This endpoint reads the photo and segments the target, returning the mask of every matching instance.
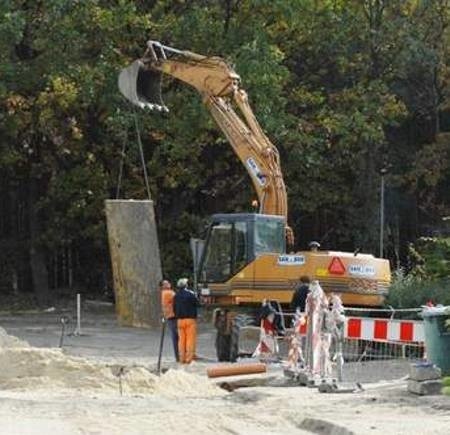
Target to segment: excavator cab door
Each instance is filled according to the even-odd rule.
[[[161,72],[147,69],[141,60],[137,60],[129,66],[125,68],[120,72],[118,80],[118,87],[123,96],[133,104],[141,108],[146,108],[153,110],[168,112],[168,109],[163,102],[161,94]]]
[[[199,265],[199,282],[218,283],[223,283],[237,273],[258,256],[269,253],[281,254],[285,253],[285,240],[284,235],[285,221],[284,217],[256,214],[221,214],[213,215],[211,223],[202,253],[202,258]]]

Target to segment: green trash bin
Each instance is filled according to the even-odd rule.
[[[446,323],[449,318],[450,320],[450,307],[435,307],[428,309],[424,309],[422,316],[424,320],[425,346],[428,361],[432,362],[442,370],[442,375],[446,376],[450,376],[450,327]]]

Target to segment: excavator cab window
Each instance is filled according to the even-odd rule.
[[[237,273],[258,256],[265,253],[285,253],[285,242],[284,233],[285,223],[283,218],[276,216],[249,214],[223,214],[213,216],[213,221],[209,229],[200,266],[199,282],[224,282]]]
[[[285,225],[283,221],[264,217],[257,217],[255,224],[255,255],[266,253],[283,253],[285,248],[285,236],[284,238]]]
[[[208,240],[208,245],[203,262],[202,280],[206,282],[223,282],[247,264],[248,260],[247,233],[247,224],[244,222],[234,222],[230,223],[213,223],[210,229]]]

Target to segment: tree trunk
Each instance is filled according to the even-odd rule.
[[[113,274],[117,317],[121,324],[127,326],[143,327],[158,326],[160,322],[161,311],[158,284],[162,277],[161,266],[153,202],[148,200],[139,201],[109,200],[105,202],[109,242]]]
[[[36,210],[36,205],[38,198],[37,183],[32,181],[29,186],[28,199],[29,226],[30,236],[29,254],[33,288],[39,305],[44,306],[48,304],[49,298],[48,269],[47,269],[45,252],[40,243],[39,240],[41,225],[38,214]]]

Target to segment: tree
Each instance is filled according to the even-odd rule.
[[[168,78],[163,81],[164,98],[171,111],[166,117],[134,112],[117,90],[117,72],[142,54],[148,37],[169,45],[209,55],[220,55],[235,65],[260,123],[280,151],[289,197],[290,222],[297,234],[299,249],[312,239],[320,239],[325,247],[350,250],[358,247],[376,254],[379,226],[380,169],[386,165],[387,254],[398,263],[406,264],[409,243],[439,227],[442,216],[449,215],[450,118],[448,67],[449,59],[448,0],[249,0],[136,2],[131,0],[74,2],[65,0],[35,1],[5,0],[0,6],[0,65],[2,72],[0,87],[0,192],[4,200],[4,211],[0,216],[0,287],[5,291],[34,290],[44,304],[49,288],[80,286],[91,292],[107,286],[110,271],[102,202],[109,197],[143,198],[147,196],[136,143],[136,119],[142,139],[152,196],[155,200],[164,271],[170,278],[190,272],[188,238],[201,233],[208,215],[215,212],[249,211],[253,195],[250,180],[194,91]],[[118,190],[120,164],[123,169]]]

